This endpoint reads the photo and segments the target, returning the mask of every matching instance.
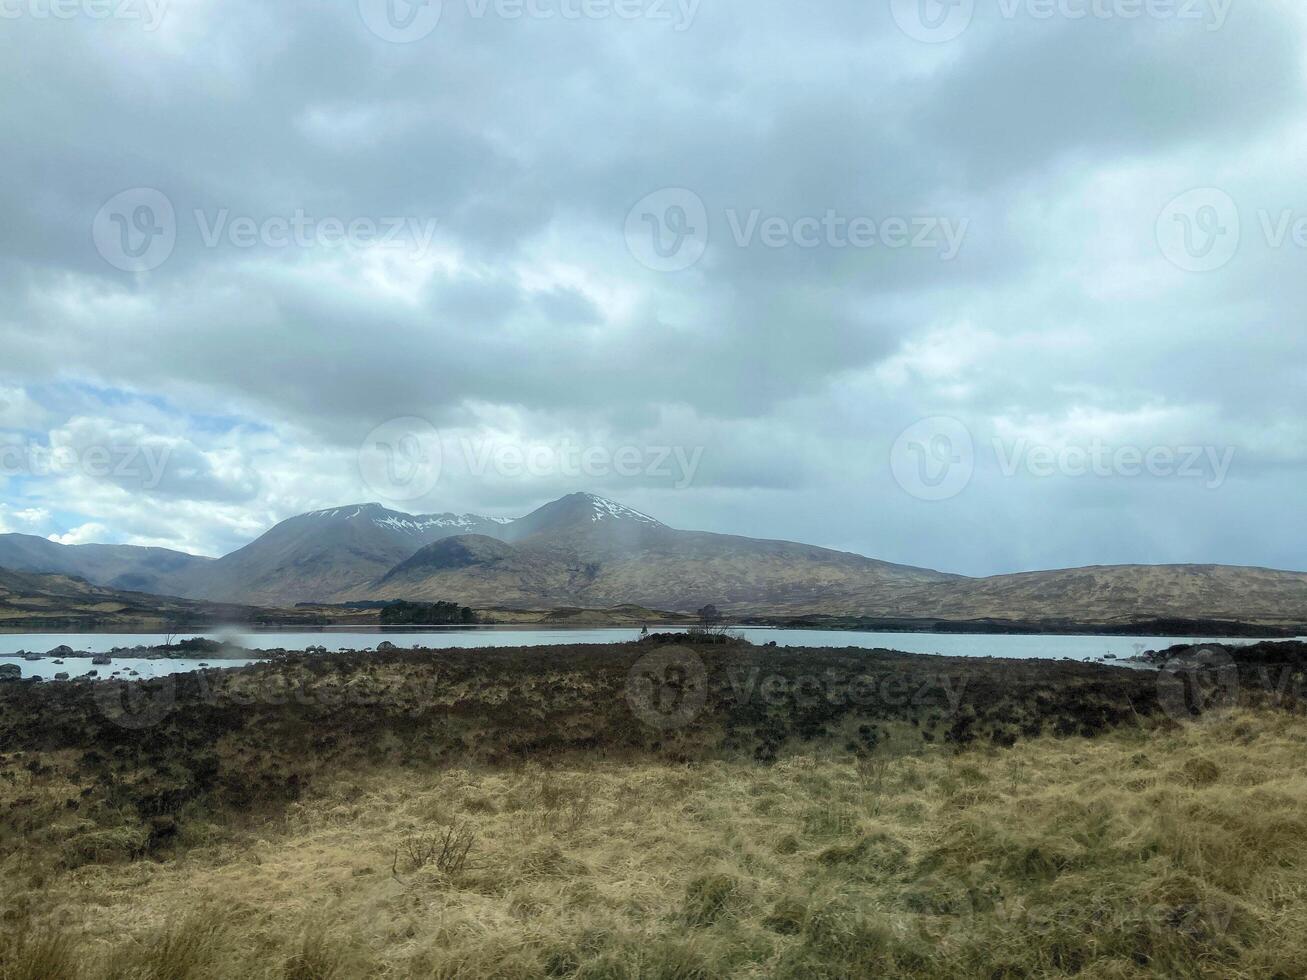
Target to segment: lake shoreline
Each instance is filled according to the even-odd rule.
[[[1068,621],[1028,623],[1016,620],[955,621],[864,617],[752,617],[712,627],[717,630],[762,629],[778,631],[862,632],[949,635],[1035,636],[1130,636],[1167,637],[1190,636],[1249,639],[1292,639],[1307,635],[1307,624],[1277,626],[1239,621],[1200,619],[1155,619],[1111,624]],[[386,634],[449,632],[489,633],[499,631],[552,633],[578,630],[576,624],[550,623],[407,624],[402,626],[384,626],[376,623],[296,624],[250,626],[243,624],[201,622],[170,627],[170,633],[185,635],[233,630],[254,635],[276,635],[280,633],[331,633],[335,631]],[[39,629],[7,624],[0,628],[0,635],[80,635],[95,636],[138,635],[158,624],[143,622],[140,629],[120,625],[112,629],[61,629],[44,623]],[[626,631],[639,628],[640,624],[580,626],[589,631]],[[650,621],[648,625],[653,630],[692,628],[698,624]]]

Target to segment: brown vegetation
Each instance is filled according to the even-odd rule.
[[[204,672],[169,684],[2,684],[0,698],[0,976],[145,977],[436,977],[1291,976],[1300,973],[1307,878],[1307,779],[1300,764],[1307,731],[1292,696],[1253,696],[1217,716],[1175,721],[1153,673],[1056,662],[967,661],[876,652],[753,648],[722,638],[692,647],[657,639],[623,647],[299,657],[250,669]]]

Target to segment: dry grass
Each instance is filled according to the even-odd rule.
[[[6,928],[0,939],[0,978],[41,977],[800,977],[924,976],[1300,977],[1307,954],[1307,721],[1284,714],[1244,712],[1217,724],[1166,732],[1120,731],[1095,740],[1039,738],[1008,749],[974,748],[959,754],[929,745],[900,757],[790,756],[771,766],[737,760],[678,765],[655,761],[343,774],[269,824],[237,831],[230,824],[190,825],[171,859],[70,866],[36,849],[12,855],[0,870]],[[396,854],[408,841],[431,859],[396,868]]]

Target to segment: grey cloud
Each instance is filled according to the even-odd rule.
[[[1212,275],[1179,274],[1156,250],[1154,219],[1169,198],[1194,185],[1229,182],[1242,204],[1294,206],[1303,135],[1301,18],[1282,7],[1238,3],[1219,32],[1174,23],[995,20],[987,3],[971,29],[950,45],[922,45],[899,32],[885,4],[703,3],[693,25],[499,21],[450,2],[437,32],[416,45],[388,45],[365,30],[353,3],[195,2],[175,5],[155,36],[119,24],[7,22],[0,36],[7,180],[0,182],[0,383],[33,386],[64,378],[161,397],[167,407],[125,419],[67,389],[52,395],[63,415],[141,422],[158,437],[182,439],[177,476],[136,509],[106,488],[80,500],[87,519],[154,540],[174,521],[196,521],[189,545],[223,546],[293,509],[363,497],[349,454],[375,424],[413,414],[457,435],[504,426],[524,440],[704,446],[701,480],[687,491],[640,479],[594,487],[675,524],[798,538],[899,560],[976,571],[1146,558],[1250,560],[1302,566],[1307,557],[1277,529],[1303,471],[1287,420],[1303,417],[1302,255],[1246,242],[1234,263]],[[983,471],[957,501],[931,506],[904,496],[885,464],[896,433],[922,416],[956,415],[986,438],[999,421],[1136,415],[1151,405],[1173,413],[1136,438],[1236,444],[1242,455],[1226,487],[1207,495],[1153,481],[1018,481]],[[205,247],[194,210],[263,219],[292,214],[436,221],[431,254],[387,259],[365,250]],[[726,211],[785,217],[934,215],[969,221],[963,249],[948,263],[913,249],[735,246]],[[709,209],[712,241],[698,265],[673,275],[640,267],[622,239],[627,210],[652,189],[689,187]],[[90,221],[114,192],[156,186],[174,202],[180,223],[174,255],[148,274],[121,273],[95,253]],[[424,507],[517,513],[573,485],[450,478]],[[236,439],[221,473],[183,417],[197,413],[227,414],[268,429],[270,447]]]

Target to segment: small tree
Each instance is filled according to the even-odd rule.
[[[716,606],[712,604],[708,604],[698,610],[698,614],[700,621],[703,625],[714,625],[720,622],[722,617]]]

